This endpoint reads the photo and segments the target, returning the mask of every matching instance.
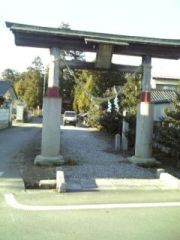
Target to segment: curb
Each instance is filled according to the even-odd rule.
[[[64,175],[64,172],[63,172],[61,167],[57,167],[56,170],[56,190],[59,192],[66,192],[66,187]]]
[[[168,173],[166,173],[164,169],[157,169],[157,179],[96,179],[95,182],[95,186],[84,186],[80,184],[75,183],[71,184],[67,184],[65,181],[64,173],[61,167],[57,168],[56,169],[56,188],[59,193],[69,191],[67,192],[80,191],[91,191],[112,190],[180,190],[180,180],[177,178]],[[81,179],[81,182],[83,182],[83,179]]]
[[[180,180],[172,175],[166,172],[165,171],[163,168],[164,171],[160,171],[159,175],[159,179],[165,184],[168,185],[166,186],[172,188],[170,189],[180,190]]]

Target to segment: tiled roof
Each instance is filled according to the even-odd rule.
[[[173,101],[176,97],[176,91],[170,90],[162,90],[152,89],[151,92],[151,102],[156,103],[169,103]]]
[[[11,89],[11,85],[8,81],[4,81],[0,80],[0,96],[4,96],[4,95],[9,89],[10,87]]]

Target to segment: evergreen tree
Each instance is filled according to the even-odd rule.
[[[35,58],[32,64],[32,66],[28,67],[27,71],[24,72],[19,75],[19,79],[20,80],[16,81],[15,86],[16,91],[19,98],[20,99],[24,101],[29,109],[34,109],[38,107],[36,106],[42,107],[43,84],[43,76],[42,72],[43,66],[40,58],[38,57],[36,58]]]
[[[19,76],[20,74],[16,71],[12,69],[5,69],[1,74],[1,80],[3,80],[11,82],[12,85],[16,84],[14,83],[19,80]]]
[[[32,68],[36,70],[41,74],[43,73],[44,68],[41,58],[38,56],[33,59],[35,60],[33,60],[30,68]]]
[[[123,117],[125,121],[129,124],[129,129],[126,133],[126,135],[128,139],[128,144],[130,148],[133,148],[135,144],[136,128],[136,120],[137,106],[140,101],[141,85],[141,75],[139,74],[133,73],[135,74],[128,74],[126,75],[127,79],[127,81],[123,88],[123,92],[121,98],[122,99],[121,104],[122,109],[127,111],[127,113],[126,117]]]
[[[140,101],[141,83],[141,75],[137,74],[127,74],[127,81],[123,88],[122,99],[122,100],[121,104],[123,109],[127,111],[129,115],[135,116],[137,111],[137,106]]]
[[[20,100],[23,100],[24,98],[24,94],[26,90],[27,85],[23,78],[20,79],[20,80],[15,83],[15,88],[17,95]]]
[[[43,85],[43,79],[40,73],[40,72],[35,69],[31,68],[29,68],[25,76],[25,82],[27,83],[27,87],[24,94],[24,99],[29,109],[34,109],[38,107],[36,106],[42,107],[42,103]]]
[[[164,119],[164,123],[168,123],[170,126],[174,126],[175,127],[180,128],[180,93],[177,93],[176,97],[173,101],[172,106],[171,108],[166,110],[166,117]]]
[[[74,89],[74,95],[73,108],[78,112],[86,112],[89,110],[91,103],[90,95],[92,90],[92,77],[89,72],[90,71],[82,70],[84,71],[80,71],[76,72],[76,81]]]
[[[160,145],[168,148],[169,149],[169,153],[171,156],[171,157],[176,159],[176,164],[180,159],[180,93],[177,93],[177,95],[172,104],[172,106],[171,108],[166,110],[166,115],[162,120],[162,127],[160,127],[156,128],[155,141],[160,144]]]

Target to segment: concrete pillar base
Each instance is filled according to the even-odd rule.
[[[129,161],[140,166],[147,167],[154,167],[158,166],[157,167],[161,165],[161,163],[155,159],[153,158],[142,158],[134,156],[133,156],[129,158]]]
[[[55,165],[56,166],[64,164],[64,159],[62,155],[60,155],[53,157],[38,155],[37,155],[34,161],[35,166],[36,165],[47,166],[51,166]]]

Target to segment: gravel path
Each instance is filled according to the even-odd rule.
[[[94,129],[78,128],[76,127],[66,126],[62,128],[61,144],[62,154],[66,160],[67,159],[77,162],[77,165],[69,166],[70,165],[61,166],[64,172],[65,178],[67,184],[77,184],[85,185],[91,187],[95,184],[95,179],[106,178],[116,179],[119,178],[126,178],[149,179],[156,179],[156,171],[153,169],[145,169],[141,167],[135,165],[129,162],[127,158],[124,157],[120,154],[115,153],[113,150],[113,139],[109,137],[104,133],[99,132]]]

